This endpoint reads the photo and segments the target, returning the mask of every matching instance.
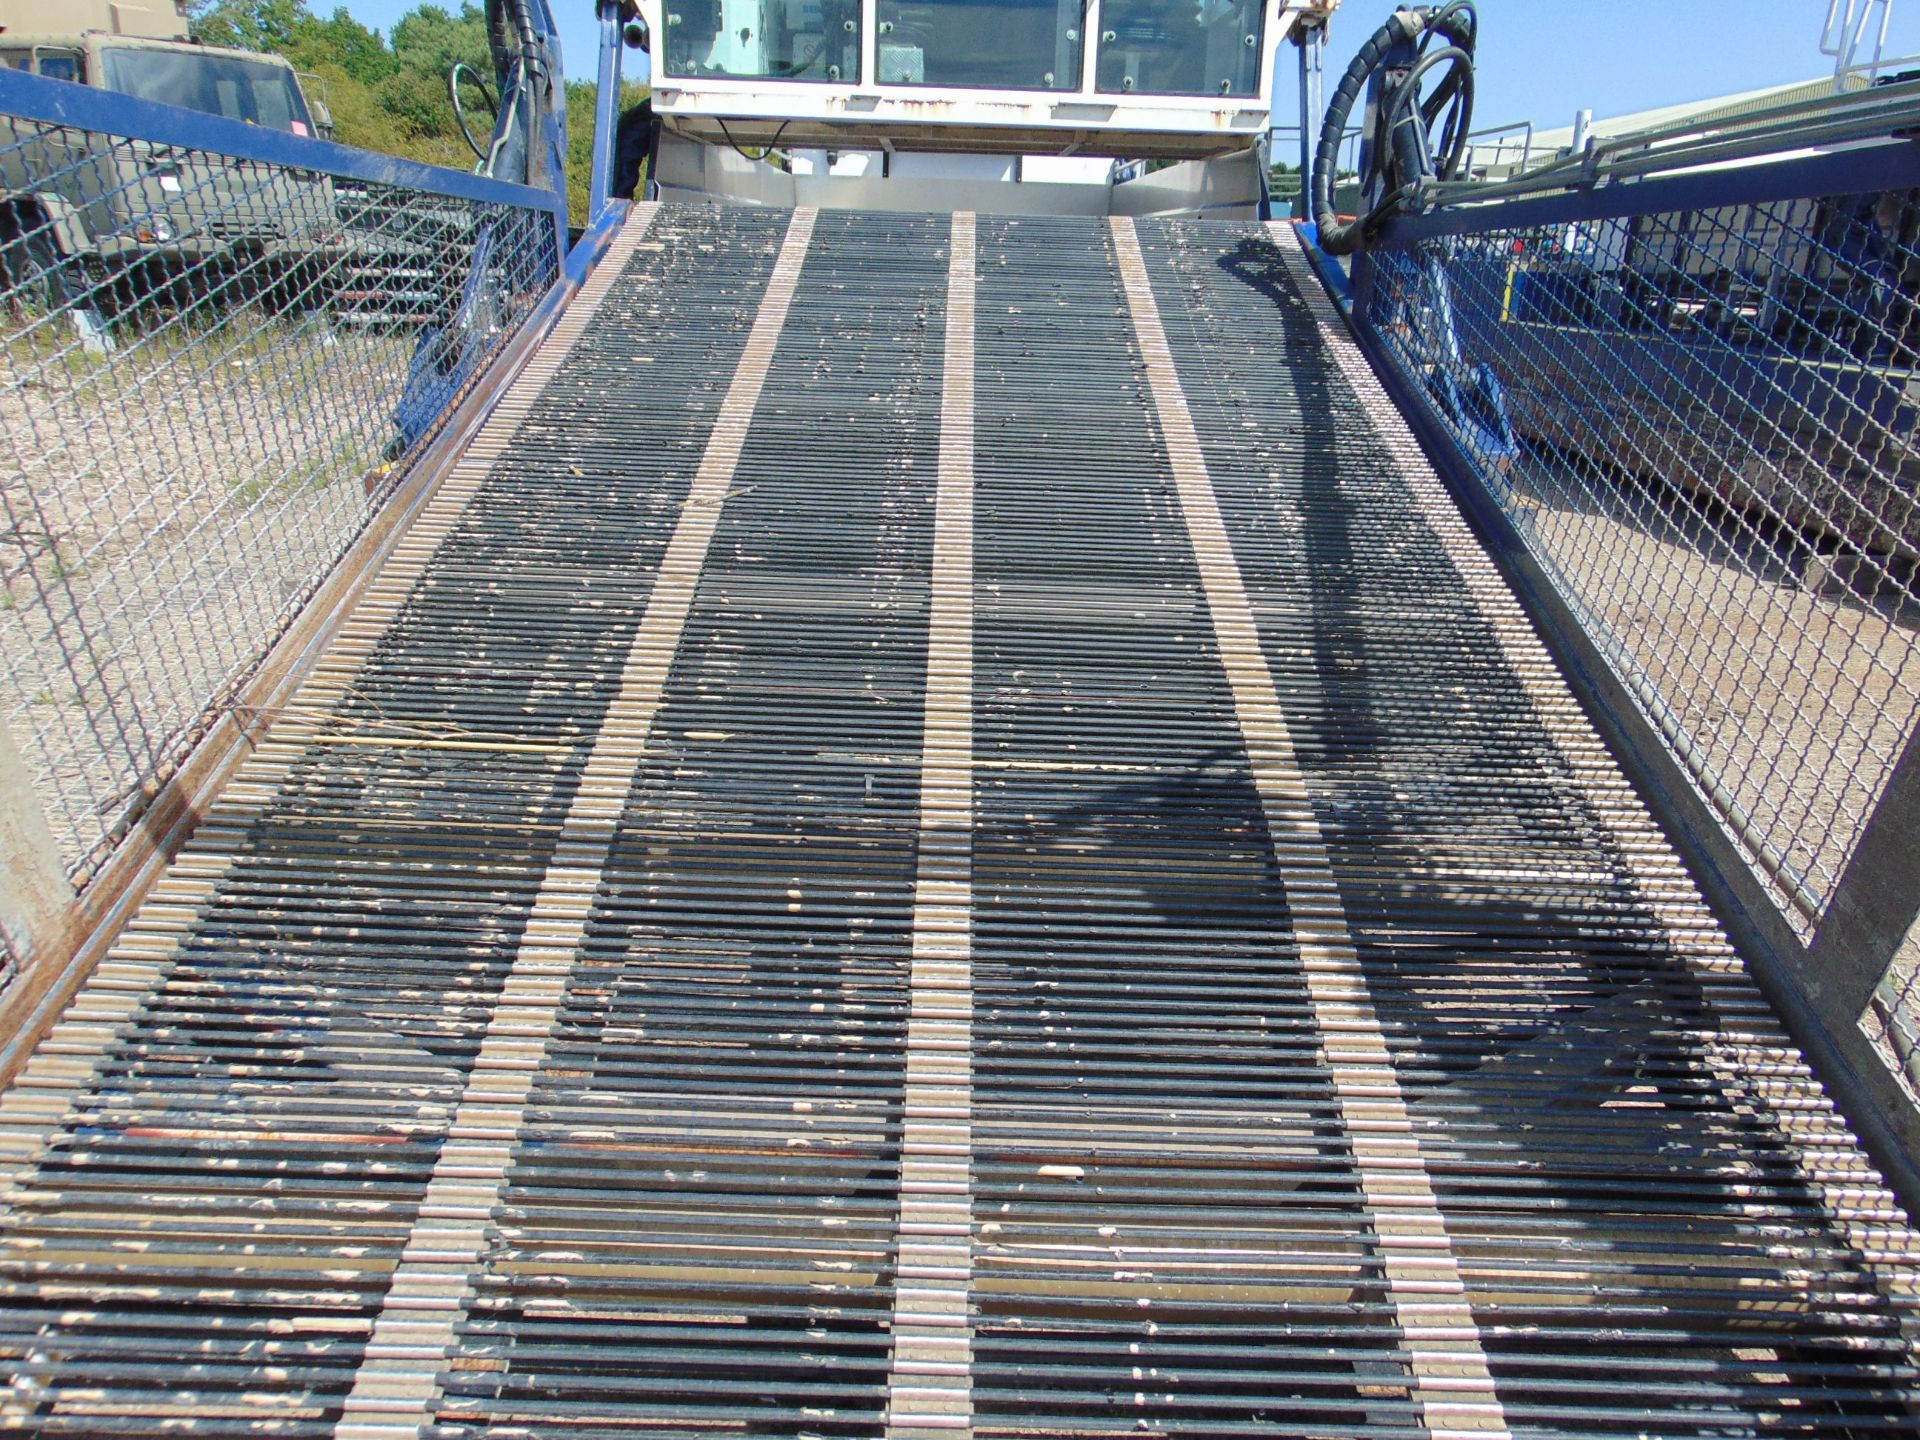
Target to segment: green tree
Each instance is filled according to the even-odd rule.
[[[373,88],[377,103],[405,133],[423,142],[440,141],[458,142],[444,72],[436,73],[419,66],[405,66]]]
[[[243,49],[281,53],[293,39],[303,19],[310,19],[303,0],[192,0],[188,11],[190,32],[205,43]]]
[[[329,18],[302,15],[289,42],[280,49],[297,67],[315,70],[330,64],[361,85],[376,85],[397,71],[399,61],[378,32],[358,22],[345,8],[336,8]]]
[[[462,60],[491,82],[493,75],[484,9],[468,0],[455,9],[442,4],[421,4],[401,17],[385,39],[340,7],[323,17],[312,14],[304,0],[196,0],[189,12],[194,34],[208,43],[282,53],[321,90],[336,123],[335,137],[342,143],[442,165],[470,168],[474,157],[461,138],[447,93],[447,73]],[[585,219],[595,121],[595,84],[578,80],[567,85],[569,206],[576,223]],[[477,140],[485,145],[494,118],[482,108],[468,113]],[[644,85],[623,85],[622,109],[636,105],[647,93]]]
[[[422,5],[404,15],[393,27],[390,48],[393,69],[374,86],[378,105],[407,139],[407,155],[434,163],[467,167],[474,159],[459,134],[447,90],[448,73],[456,62],[465,62],[490,79],[493,72],[484,12],[469,2],[456,13],[432,4]],[[476,133],[489,127],[490,117],[484,113],[471,117]]]
[[[335,62],[325,61],[302,69],[310,95],[315,79],[335,123],[334,138],[344,144],[413,159],[429,159],[414,138],[382,104],[375,89],[361,82]]]
[[[454,62],[463,61],[491,75],[492,63],[484,11],[473,3],[465,3],[456,15],[434,4],[422,4],[395,23],[391,37],[391,49],[400,69],[423,69],[443,79]]]

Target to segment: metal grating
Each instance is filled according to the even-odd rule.
[[[1364,1201],[1329,1074],[1318,1060],[1308,997],[1253,778],[1174,492],[1104,225],[1025,221],[984,226],[980,326],[976,955],[977,1055],[975,1412],[981,1434],[1147,1434],[1167,1427],[1384,1425],[1418,1429],[1377,1245],[1357,1219]]]
[[[461,1343],[473,1366],[450,1377],[439,1423],[451,1433],[493,1433],[561,1413],[582,1424],[745,1422],[759,1434],[878,1434],[887,1392],[927,604],[946,265],[946,219],[827,216],[819,217],[746,447],[734,472],[637,784],[628,803],[502,1197],[496,1240]],[[795,446],[815,426],[823,443]]]
[[[732,367],[745,335],[749,294],[766,280],[778,227],[694,215],[640,251],[633,276],[534,403],[510,449],[485,477],[361,666],[344,677],[321,675],[301,701],[325,706],[304,737],[297,711],[211,822],[167,897],[195,919],[185,935],[152,905],[96,986],[144,958],[142,1019],[116,1044],[87,1055],[100,1077],[25,1191],[8,1194],[14,1244],[7,1328],[17,1376],[8,1403],[32,1426],[108,1424],[145,1434],[197,1412],[211,1431],[326,1434],[360,1362],[369,1328],[410,1228],[542,873],[625,642],[638,623],[677,503],[718,403],[711,374]],[[645,458],[610,425],[583,434],[567,423],[589,393],[618,415],[652,410]],[[143,1258],[117,1254],[135,1206]]]
[[[17,1377],[0,1408],[44,1434],[538,1435],[1863,1435],[1915,1427],[1915,1237],[1789,1044],[1313,285],[1290,234],[1250,226],[646,209],[215,817],[1,1105],[0,1347]]]

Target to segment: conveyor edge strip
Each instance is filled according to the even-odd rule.
[[[608,857],[641,765],[712,541],[800,278],[816,213],[804,208],[795,212],[728,391],[723,399],[621,672],[619,686],[598,730],[513,960],[449,1128],[456,1134],[496,1137],[443,1142],[409,1237],[375,1320],[367,1349],[335,1430],[336,1440],[385,1440],[418,1433],[434,1419],[442,1368],[454,1345],[488,1247],[493,1215],[505,1190],[520,1130],[586,933]]]
[[[1604,825],[1646,906],[1667,931],[1676,957],[1705,979],[1745,970],[1716,925],[1703,940],[1699,920],[1705,904],[1690,880],[1676,892],[1665,843],[1645,806],[1618,769],[1598,770],[1589,758],[1599,739],[1488,556],[1483,551],[1414,434],[1385,391],[1322,285],[1292,223],[1275,221],[1267,226],[1334,360],[1485,621],[1595,817]],[[1764,1108],[1856,1252],[1883,1272],[1900,1294],[1920,1298],[1920,1258],[1908,1220],[1811,1075],[1805,1071],[1799,1089],[1805,1106]],[[1777,1070],[1777,1054],[1769,1051],[1750,1064],[1730,1040],[1708,1057],[1725,1082]],[[1752,1032],[1751,1016],[1721,1017],[1734,1032]],[[1820,1154],[1845,1160],[1803,1165],[1816,1137]],[[1717,1015],[1718,986],[1707,984],[1701,993]]]

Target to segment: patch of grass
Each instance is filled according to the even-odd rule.
[[[109,355],[86,350],[75,332],[60,319],[51,319],[34,323],[17,324],[0,333],[0,353],[16,380],[31,378],[36,372],[50,370],[68,379],[86,379],[98,374],[113,357]]]
[[[295,459],[283,469],[257,473],[237,484],[234,494],[250,507],[276,493],[321,489],[338,482],[363,476],[376,462],[375,447],[363,437],[347,437]]]

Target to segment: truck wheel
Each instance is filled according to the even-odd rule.
[[[50,235],[41,230],[28,232],[6,247],[7,295],[9,307],[19,318],[30,319],[55,313],[69,303],[68,289],[60,269],[60,258]]]
[[[66,323],[59,331],[70,329],[83,350],[104,356],[118,347],[110,325],[99,307],[109,297],[104,268],[97,256],[87,255],[63,259],[49,234],[30,232],[5,245],[6,310],[22,325],[64,315]],[[64,334],[55,343],[63,348],[67,342]]]

